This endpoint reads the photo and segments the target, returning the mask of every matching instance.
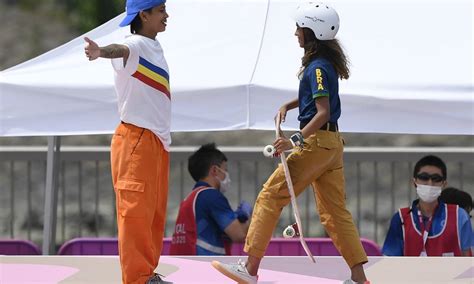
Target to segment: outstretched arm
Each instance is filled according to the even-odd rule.
[[[97,59],[98,57],[114,59],[112,58],[123,58],[125,64],[128,58],[130,52],[128,47],[126,45],[116,44],[112,44],[104,47],[100,47],[92,40],[86,37],[83,39],[86,41],[85,52],[86,55],[90,61]]]

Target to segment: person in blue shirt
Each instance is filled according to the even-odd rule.
[[[189,157],[188,164],[188,170],[196,183],[192,191],[181,204],[177,219],[171,247],[170,254],[185,255],[230,255],[230,242],[244,242],[249,226],[249,219],[252,209],[249,203],[242,201],[235,213],[232,209],[227,198],[223,193],[229,189],[231,180],[227,168],[227,158],[213,143],[204,145]]]
[[[441,200],[446,203],[450,204],[454,204],[458,205],[465,210],[469,215],[473,208],[473,201],[472,197],[468,192],[458,189],[454,187],[448,187],[443,189],[440,196],[440,200]]]
[[[296,35],[300,47],[304,52],[301,61],[301,68],[298,76],[300,81],[298,96],[279,107],[276,123],[284,122],[288,111],[298,109],[299,130],[288,138],[283,133],[273,143],[277,153],[292,150],[287,160],[295,195],[301,194],[308,186],[312,186],[321,223],[351,270],[351,279],[347,279],[344,283],[368,283],[363,266],[368,260],[350,212],[346,206],[343,155],[344,142],[340,132],[338,122],[341,116],[341,101],[339,97],[339,79],[348,79],[350,74],[348,60],[342,47],[336,37],[339,27],[339,17],[335,9],[324,3],[300,3],[295,13]],[[290,195],[283,168],[280,164],[263,186],[256,201],[244,249],[248,256],[247,260],[234,263],[224,263],[216,260],[210,264],[221,273],[239,283],[257,283],[260,266],[283,208],[290,203]]]
[[[383,254],[389,256],[472,256],[470,251],[472,233],[471,224],[467,212],[457,205],[447,204],[439,198],[442,190],[447,184],[446,178],[447,172],[445,163],[438,157],[430,155],[421,159],[416,163],[413,174],[413,182],[419,198],[413,202],[410,207],[402,208],[393,216],[390,225],[382,250]]]
[[[446,203],[451,204],[455,204],[462,208],[469,214],[469,218],[472,218],[471,213],[474,206],[472,197],[468,192],[452,187],[448,187],[448,188],[443,189],[439,199]],[[472,231],[471,244],[471,253],[474,253],[474,231]]]

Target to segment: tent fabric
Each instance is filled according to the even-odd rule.
[[[338,0],[327,2],[338,11],[341,19],[341,26],[337,37],[343,45],[351,61],[352,77],[340,84],[342,107],[341,130],[346,132],[474,135],[474,127],[472,2],[468,0],[412,0],[360,1]],[[169,17],[167,31],[158,35],[170,67],[170,82],[172,93],[172,132],[253,129],[269,130],[274,128],[273,117],[281,105],[297,96],[298,81],[297,74],[303,52],[298,46],[292,13],[300,1],[278,0],[182,0],[167,2]],[[26,62],[0,72],[0,136],[44,136],[112,133],[119,120],[113,83],[113,71],[110,60],[102,59],[90,62],[85,58],[83,35],[57,48]],[[129,32],[128,28],[118,28],[124,14],[85,34],[102,45],[120,42]],[[287,121],[282,125],[284,129],[297,129],[297,109],[288,113]]]

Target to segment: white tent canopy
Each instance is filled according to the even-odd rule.
[[[343,44],[352,63],[352,77],[340,85],[343,115],[339,125],[343,132],[353,132],[437,134],[474,134],[473,61],[472,0],[466,0],[418,0],[358,1],[342,0],[327,2],[339,12],[341,23],[338,37]],[[296,76],[302,53],[294,36],[295,24],[291,17],[292,12],[300,1],[277,0],[169,0],[167,5],[170,16],[167,31],[158,35],[169,63],[172,94],[172,131],[194,131],[256,129],[273,129],[273,117],[280,105],[297,96],[298,81]],[[119,120],[113,84],[113,71],[109,60],[100,59],[89,63],[83,53],[84,42],[81,36],[64,45],[31,60],[0,73],[0,136],[43,136],[112,133]],[[86,34],[101,45],[122,41],[128,32],[128,28],[117,28],[122,15]],[[297,111],[292,111],[283,127],[297,128]]]

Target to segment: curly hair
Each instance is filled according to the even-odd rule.
[[[350,75],[349,65],[349,61],[341,45],[337,39],[329,40],[318,40],[312,30],[308,28],[301,28],[303,32],[304,40],[305,40],[304,47],[305,52],[302,58],[302,67],[299,76],[301,75],[304,70],[310,63],[312,61],[317,58],[324,58],[332,64],[336,71],[340,79],[348,79]]]

